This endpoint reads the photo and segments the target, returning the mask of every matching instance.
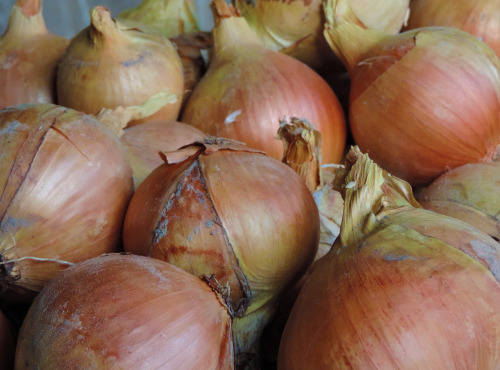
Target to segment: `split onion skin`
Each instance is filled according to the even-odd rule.
[[[405,30],[419,28],[429,26],[439,26],[454,27],[466,31],[480,39],[492,48],[500,58],[500,2],[496,0],[463,0],[459,1],[441,0],[412,0],[410,6],[410,15]]]
[[[224,137],[246,143],[249,147],[264,151],[273,158],[281,160],[283,153],[283,144],[275,138],[280,119],[292,117],[304,117],[314,124],[317,130],[321,132],[323,139],[322,158],[324,163],[338,163],[343,153],[346,139],[346,128],[343,110],[335,94],[328,84],[314,71],[303,63],[287,55],[266,48],[254,35],[245,20],[233,8],[225,9],[220,5],[213,5],[215,18],[222,17],[212,31],[214,41],[213,54],[209,68],[196,87],[187,101],[180,120],[188,123],[213,136]]]
[[[69,43],[68,39],[51,33],[47,30],[42,13],[41,0],[18,1],[13,6],[7,27],[4,33],[0,38],[0,109],[24,103],[56,103],[56,72],[57,64]]]
[[[108,252],[118,251],[125,211],[133,192],[132,171],[117,137],[95,118],[67,108],[50,104],[32,104],[10,107],[0,112],[0,144],[3,154],[0,164],[0,224],[1,288],[10,299],[30,299],[55,275],[72,264]]]
[[[159,152],[165,152],[174,151],[185,145],[198,141],[203,141],[206,136],[203,132],[188,124],[177,121],[155,121],[133,126],[125,129],[120,141],[125,148],[126,154],[133,171],[134,184],[135,190],[139,186],[146,177],[157,167],[165,163]]]
[[[166,105],[152,116],[147,118],[148,121],[163,120],[176,120],[180,112],[184,90],[183,67],[179,56],[173,44],[165,37],[133,28],[112,19],[108,9],[98,5],[91,12],[92,23],[73,38],[60,61],[57,73],[57,99],[58,104],[90,114],[96,114],[103,108],[113,109],[122,106],[126,107],[142,104],[153,95],[165,90],[178,96],[177,102]],[[147,121],[139,119],[130,122],[129,126]]]
[[[424,208],[462,220],[474,226],[495,238],[498,242],[500,238],[500,198],[498,194],[498,186],[500,182],[500,161],[486,163],[473,163],[458,167],[447,172],[434,181],[420,193],[419,202]]]
[[[380,43],[363,57],[351,74],[350,113],[350,126],[356,144],[386,170],[414,185],[426,185],[447,170],[469,163],[488,160],[492,158],[500,141],[500,119],[498,113],[500,106],[500,62],[489,48],[467,33],[453,29],[439,28],[428,28],[401,33],[398,39]]]
[[[225,307],[206,282],[162,261],[140,256],[116,254],[107,254],[78,264],[66,270],[48,284],[34,301],[20,329],[16,355],[16,369],[91,368],[157,369],[203,368],[208,369],[232,369],[231,319]]]
[[[437,369],[450,368],[485,369],[499,368],[500,360],[500,244],[481,231],[461,221],[420,208],[411,195],[411,187],[386,173],[382,178],[373,171],[366,172],[366,177],[362,178],[359,171],[368,163],[362,161],[354,174],[352,169],[346,181],[346,208],[340,235],[330,252],[319,260],[300,292],[286,325],[280,345],[278,363],[278,369],[331,368],[361,368],[366,369],[417,368]]]

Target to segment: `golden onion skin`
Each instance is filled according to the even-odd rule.
[[[56,103],[56,72],[57,64],[69,43],[68,39],[51,33],[47,30],[42,13],[41,0],[22,1],[18,0],[12,9],[7,27],[4,33],[0,38],[0,109],[24,103]]]
[[[367,369],[416,368],[437,369],[450,368],[489,369],[498,368],[500,361],[500,245],[486,234],[461,221],[422,209],[412,196],[410,186],[377,167],[365,154],[353,166],[346,180],[345,198],[346,206],[340,236],[329,253],[318,262],[302,289],[292,310],[281,340],[278,369],[329,368],[360,368]]]
[[[245,149],[219,149],[203,150],[181,162],[162,165],[152,172],[137,189],[127,211],[124,228],[124,245],[126,251],[162,259],[198,276],[213,276],[224,295],[229,301],[234,316],[233,329],[237,356],[254,347],[265,324],[273,314],[280,295],[287,286],[294,283],[303,275],[315,256],[319,239],[319,214],[312,195],[300,177],[289,167],[263,154]]]
[[[231,338],[231,318],[226,308],[206,283],[167,263],[154,259],[140,256],[116,254],[107,254],[81,263],[69,268],[48,284],[35,300],[26,317],[20,331],[16,355],[16,369],[91,368],[156,369],[178,369],[182,368],[203,369],[233,369],[233,356]]]
[[[108,9],[97,5],[91,12],[91,25],[83,30],[72,39],[59,64],[57,75],[57,98],[59,104],[90,114],[97,114],[103,107],[112,109],[122,106],[126,107],[142,104],[154,95],[165,90],[172,94],[178,94],[177,101],[164,107],[155,114],[147,118],[148,121],[163,120],[176,120],[180,112],[184,87],[182,64],[175,48],[168,39],[160,35],[144,32],[137,28],[130,28],[112,19]],[[130,122],[129,126],[145,122],[146,118]]]
[[[10,107],[0,112],[0,146],[2,150],[2,159],[0,163],[0,226],[1,286],[4,294],[22,299],[31,297],[59,272],[72,264],[104,253],[118,250],[125,211],[133,191],[132,172],[117,137],[96,119],[68,108],[49,104],[34,104]]]
[[[243,17],[238,16],[236,10],[217,9],[221,18],[212,31],[214,40],[213,55],[209,68],[196,87],[187,101],[180,120],[188,123],[211,135],[228,138],[246,143],[249,147],[265,151],[271,157],[281,160],[283,153],[283,144],[275,138],[279,127],[279,121],[285,117],[303,117],[309,120],[322,135],[323,139],[322,155],[323,163],[338,163],[343,153],[346,139],[346,127],[342,108],[335,94],[328,84],[315,72],[305,64],[289,56],[266,48],[255,36]],[[223,12],[229,12],[229,16]]]

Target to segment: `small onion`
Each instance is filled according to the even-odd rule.
[[[28,103],[56,103],[56,84],[55,80],[57,63],[67,46],[69,42],[66,38],[52,34],[47,30],[42,13],[42,0],[17,0],[12,9],[5,32],[0,38],[0,109],[19,104]]]
[[[346,135],[346,130],[343,112],[335,93],[319,75],[306,65],[289,56],[266,48],[257,38],[244,19],[235,8],[228,5],[222,0],[216,0],[211,4],[216,25],[212,31],[214,42],[212,59],[207,71],[187,101],[180,120],[190,124],[211,135],[228,138],[246,143],[249,147],[262,150],[275,159],[281,160],[283,151],[282,144],[275,138],[279,125],[279,119],[292,116],[303,117],[315,123],[316,129],[321,132],[323,139],[322,157],[325,163],[338,163],[344,150]]]
[[[398,368],[425,369],[461,368],[468,369],[497,369],[500,365],[500,245],[486,234],[461,221],[422,209],[413,197],[410,185],[380,169],[365,155],[355,149],[347,155],[352,167],[345,181],[345,209],[340,235],[331,251],[319,261],[300,292],[286,325],[280,345],[278,361],[278,369],[339,369],[343,368],[364,369],[394,369]]]
[[[69,268],[49,283],[35,299],[20,330],[16,354],[16,369],[111,368],[132,369],[233,369],[233,358],[231,336],[231,318],[226,309],[207,283],[167,263],[146,257],[116,254],[108,254],[85,261]]]
[[[171,263],[197,276],[209,276],[213,278],[213,284],[227,301],[234,318],[233,331],[237,364],[255,361],[251,354],[258,352],[258,344],[263,328],[274,313],[279,298],[286,288],[298,281],[312,262],[317,250],[319,235],[319,214],[313,198],[303,181],[292,169],[260,152],[227,140],[209,138],[205,141],[166,155],[167,162],[152,172],[136,190],[127,211],[124,227],[124,247],[127,252],[154,257]]]
[[[498,240],[500,239],[500,195],[499,191],[500,177],[500,162],[492,162],[490,163],[475,163],[462,166],[449,171],[439,177],[420,193],[419,202],[424,208],[459,219],[468,223],[487,233]]]
[[[91,24],[72,39],[59,64],[57,75],[57,103],[90,114],[96,114],[103,108],[113,109],[119,106],[129,106],[141,104],[153,95],[165,90],[179,97],[176,101],[165,106],[148,120],[176,120],[180,112],[184,88],[182,64],[175,48],[168,39],[160,35],[141,31],[137,28],[130,28],[111,18],[109,10],[101,6],[97,6],[91,12]],[[130,125],[141,123],[141,120],[133,120]]]
[[[458,2],[451,0],[412,0],[410,6],[410,15],[406,29],[413,29],[428,26],[441,26],[454,27],[466,31],[479,38],[493,49],[500,58],[500,2],[497,0],[462,0]]]
[[[328,0],[325,7],[327,22],[325,34],[331,46],[345,62],[351,77],[350,103],[349,107],[350,125],[354,140],[361,150],[370,154],[374,161],[393,174],[415,185],[426,185],[447,170],[469,163],[490,160],[495,153],[500,142],[500,62],[491,49],[472,35],[454,28],[432,27],[409,31],[392,36],[361,27],[338,12],[340,1]]]
[[[29,299],[59,272],[72,264],[104,253],[118,250],[125,211],[133,191],[132,172],[117,137],[95,118],[73,110],[50,104],[30,104],[11,107],[0,111],[0,145],[2,149],[0,165],[0,273],[0,292],[11,299]]]

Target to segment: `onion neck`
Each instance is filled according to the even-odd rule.
[[[96,46],[101,44],[107,40],[112,41],[117,41],[117,39],[121,38],[121,32],[115,20],[111,16],[111,14],[109,10],[103,6],[97,6],[91,10],[90,15],[91,22],[90,27],[90,37]]]
[[[367,28],[358,18],[349,6],[347,1],[337,0],[326,0],[324,7],[326,21],[324,35],[328,43],[334,52],[342,61],[351,74],[354,69],[366,53],[383,40],[392,36],[376,30]]]
[[[246,18],[240,16],[238,10],[230,5],[226,4],[224,0],[214,0],[211,4],[212,11],[215,25],[212,31],[214,46],[214,57],[221,51],[228,47],[247,45],[263,45],[251,29],[245,19]]]
[[[42,12],[42,8],[40,0],[18,0],[13,7],[9,17],[9,20],[4,35],[12,38],[19,39],[40,35],[48,33]]]

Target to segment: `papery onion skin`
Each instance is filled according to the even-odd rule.
[[[90,114],[96,114],[103,108],[115,108],[119,106],[139,105],[155,94],[165,90],[172,94],[178,94],[178,101],[167,105],[147,120],[176,120],[180,112],[184,87],[182,64],[175,48],[167,38],[135,28],[130,28],[111,18],[109,10],[101,6],[97,6],[91,12],[92,23],[74,37],[60,61],[57,73],[57,98],[59,104]],[[146,120],[134,120],[128,125],[140,124]]]
[[[157,167],[165,163],[159,152],[165,152],[174,151],[185,145],[198,141],[203,141],[206,136],[203,132],[188,124],[176,121],[158,121],[154,122],[148,122],[125,129],[123,135],[119,138],[124,147],[133,171],[134,185],[135,190],[149,174]]]
[[[68,39],[51,33],[47,30],[42,13],[41,0],[22,1],[18,0],[13,6],[7,27],[4,33],[0,38],[0,109],[24,103],[56,103],[56,70],[58,61],[69,43]]]
[[[340,235],[331,251],[319,261],[301,291],[285,328],[280,346],[278,369],[328,368],[419,368],[438,369],[447,368],[492,369],[500,365],[500,268],[500,245],[486,234],[463,222],[419,208],[411,195],[411,188],[388,174],[376,174],[369,162],[363,161],[346,181],[346,208]]]
[[[446,171],[464,164],[488,160],[492,158],[500,141],[500,121],[498,113],[500,106],[500,62],[491,49],[466,32],[450,28],[433,27],[410,31],[384,39],[357,59],[352,59],[350,103],[349,109],[350,125],[354,140],[361,150],[368,153],[383,168],[414,185],[426,185]]]
[[[283,152],[282,142],[275,139],[280,119],[292,117],[303,117],[314,123],[317,130],[321,132],[323,139],[322,157],[324,163],[338,163],[344,150],[346,135],[346,130],[343,110],[334,92],[320,76],[306,65],[291,57],[264,47],[248,27],[245,20],[232,10],[230,17],[223,16],[213,30],[214,43],[212,60],[207,71],[186,103],[180,120],[188,123],[211,135],[228,138],[246,143],[249,147],[265,151],[271,157],[281,160]],[[223,12],[219,9],[213,13]]]
[[[468,32],[480,39],[492,48],[500,58],[500,2],[496,0],[463,0],[459,1],[441,0],[412,0],[410,6],[410,16],[407,24],[405,28],[406,30],[429,26],[439,26],[454,27]]]
[[[214,277],[227,298],[234,313],[233,331],[236,356],[246,354],[255,346],[264,326],[274,312],[276,303],[284,289],[302,276],[312,261],[316,252],[319,238],[319,218],[318,211],[311,194],[300,177],[287,166],[263,154],[244,147],[237,149],[208,148],[178,163],[164,164],[153,171],[137,189],[128,208],[124,228],[124,246],[126,251],[158,258],[174,264],[197,276],[204,275]]]
[[[26,317],[20,331],[16,355],[16,369],[90,368],[161,369],[199,368],[212,369],[232,369],[231,319],[225,307],[206,283],[165,262],[141,256],[108,254],[81,263],[69,268],[48,284],[35,300]]]
[[[96,119],[68,108],[49,104],[32,104],[10,107],[0,112],[0,145],[3,155],[0,165],[0,255],[0,286],[4,296],[10,299],[29,300],[55,275],[72,264],[108,252],[118,251],[124,215],[133,191],[132,171],[117,137]]]
[[[500,162],[491,162],[489,163],[473,163],[458,167],[443,174],[422,191],[419,197],[419,202],[424,208],[462,220],[474,226],[495,238],[500,240],[500,197],[498,193],[498,187],[500,183]]]

